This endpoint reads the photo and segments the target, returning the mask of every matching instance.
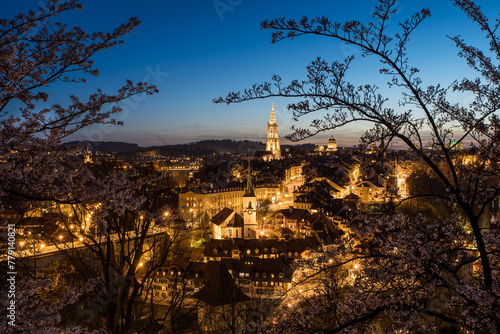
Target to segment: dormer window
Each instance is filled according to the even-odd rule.
[[[259,273],[257,271],[255,274],[255,277],[259,277]]]
[[[213,250],[213,254],[217,254],[217,252],[218,252],[216,248],[214,249]]]
[[[250,249],[247,249],[247,254],[250,255],[251,251]]]
[[[266,278],[268,276],[266,275],[268,274],[264,273],[262,274],[263,278]]]

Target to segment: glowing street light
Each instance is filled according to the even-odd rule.
[[[20,243],[21,248],[23,245],[24,247],[24,242],[22,240]]]
[[[61,236],[60,234],[59,239],[62,240],[63,238],[62,234]]]
[[[79,240],[80,241],[82,242],[83,241],[83,237],[80,237]]]

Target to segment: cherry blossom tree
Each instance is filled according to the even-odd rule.
[[[273,321],[291,326],[301,332],[360,332],[369,329],[384,331],[431,329],[443,324],[452,324],[471,331],[486,330],[494,334],[500,326],[498,314],[499,289],[498,224],[500,130],[498,93],[500,88],[500,38],[498,31],[500,20],[491,21],[474,2],[467,0],[452,0],[453,5],[463,12],[482,31],[489,43],[485,51],[469,44],[459,36],[448,38],[458,47],[458,53],[479,77],[456,80],[448,88],[437,84],[425,86],[407,53],[410,37],[423,21],[429,19],[431,11],[425,8],[395,26],[388,24],[397,11],[397,0],[380,0],[373,13],[373,21],[366,24],[355,20],[342,23],[331,21],[325,17],[294,19],[279,18],[262,22],[262,28],[272,30],[272,43],[303,36],[328,37],[358,50],[362,58],[372,57],[380,61],[380,76],[389,78],[387,86],[401,95],[396,102],[381,94],[377,84],[355,85],[349,81],[349,70],[356,56],[350,56],[339,62],[318,58],[307,66],[307,77],[287,84],[276,74],[271,81],[216,99],[216,103],[236,103],[270,97],[291,97],[301,100],[287,105],[295,120],[312,113],[322,114],[306,128],[293,126],[288,139],[297,141],[356,122],[367,122],[374,126],[360,138],[363,148],[378,141],[385,142],[384,150],[393,139],[405,143],[414,153],[425,170],[445,193],[422,193],[414,197],[432,197],[455,211],[453,217],[407,217],[396,215],[360,218],[351,224],[351,229],[358,241],[358,246],[369,245],[360,253],[340,248],[331,254],[331,267],[347,266],[355,260],[362,267],[356,280],[334,304],[322,293],[312,304],[313,308],[298,307],[281,313]],[[451,102],[451,94],[474,95],[473,103],[464,104]],[[308,329],[306,325],[317,324],[317,316],[328,312],[334,321]],[[459,147],[471,140],[472,144],[467,150],[459,151]]]
[[[96,124],[122,124],[111,116],[122,111],[117,103],[134,95],[143,93],[150,94],[157,92],[156,86],[141,82],[135,84],[129,80],[114,94],[108,94],[99,89],[86,100],[82,100],[75,95],[70,95],[70,103],[66,107],[58,103],[42,108],[38,105],[50,102],[48,86],[58,83],[67,83],[68,89],[72,85],[83,84],[89,76],[97,77],[100,73],[94,66],[92,58],[97,52],[122,44],[121,38],[139,25],[140,21],[135,17],[108,33],[102,32],[87,33],[79,27],[70,27],[66,24],[53,21],[56,16],[67,11],[81,9],[81,4],[77,1],[62,1],[50,0],[36,11],[31,11],[27,14],[19,14],[12,20],[4,19],[0,20],[0,134],[0,154],[2,158],[0,195],[18,196],[29,200],[38,201],[76,202],[80,200],[77,196],[87,196],[71,189],[83,185],[89,175],[73,166],[65,166],[60,164],[69,152],[60,146],[61,140],[86,127]]]
[[[140,191],[150,186],[157,178],[145,183],[120,170],[102,176],[77,159],[73,159],[79,149],[61,145],[63,139],[87,127],[98,124],[122,124],[114,116],[120,112],[119,102],[138,94],[149,95],[158,92],[156,86],[143,82],[134,83],[128,79],[115,93],[106,93],[98,88],[87,99],[82,99],[75,94],[71,94],[67,105],[52,102],[49,86],[63,83],[69,91],[85,84],[87,78],[99,76],[99,70],[94,67],[93,57],[99,52],[124,43],[121,39],[139,25],[140,21],[135,16],[110,32],[97,32],[89,33],[78,27],[55,21],[57,16],[66,12],[81,9],[82,5],[76,0],[47,0],[37,9],[10,19],[0,19],[0,213],[7,207],[14,207],[21,214],[41,208],[55,209],[65,205],[82,210],[87,210],[101,203],[101,209],[95,213],[96,230],[105,240],[97,240],[94,233],[84,244],[90,253],[108,257],[94,265],[101,271],[105,288],[114,279],[120,284],[120,278],[129,277],[127,284],[122,284],[113,297],[115,302],[105,304],[112,312],[104,312],[108,318],[101,329],[119,332],[128,326],[132,307],[143,288],[135,274],[139,266],[140,259],[148,249],[143,244],[155,216],[164,213],[156,206],[152,206],[147,197]],[[44,332],[60,332],[61,309],[75,302],[77,294],[71,293],[56,304],[45,302],[39,295],[40,285],[29,281],[25,284],[27,291],[19,295],[18,306],[27,303],[22,326],[18,328],[2,328],[6,330],[35,332],[35,324],[41,322],[47,326],[36,328]],[[110,235],[114,233],[114,237],[122,241],[121,247],[130,247],[111,262],[110,256],[114,251]],[[141,208],[147,218],[134,226],[135,218]],[[127,243],[123,236],[127,233],[135,233],[136,238]],[[37,313],[31,313],[30,308],[46,308]],[[117,223],[122,216],[122,223],[127,219],[129,225]],[[114,270],[117,263],[124,265],[118,270]],[[71,332],[86,331],[74,327]],[[98,280],[95,286],[100,287],[103,282]],[[37,317],[30,319],[30,314]]]

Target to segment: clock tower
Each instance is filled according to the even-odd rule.
[[[251,174],[250,161],[249,159],[248,173],[247,178],[247,182],[244,193],[243,198],[243,207],[244,229],[243,234],[244,238],[251,239],[256,238],[257,225],[256,218],[256,196],[251,181]]]

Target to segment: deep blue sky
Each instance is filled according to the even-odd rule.
[[[356,18],[365,22],[370,19],[375,1],[359,0],[344,1],[338,0],[295,1],[287,0],[189,0],[173,1],[89,0],[82,2],[85,9],[60,17],[61,21],[79,25],[90,31],[109,30],[133,16],[138,16],[142,23],[136,30],[124,38],[126,44],[100,52],[95,58],[95,65],[101,72],[99,78],[90,80],[84,85],[53,87],[52,102],[64,101],[69,92],[86,97],[97,86],[110,93],[128,79],[137,81],[149,76],[149,82],[157,84],[161,93],[124,105],[128,110],[121,116],[126,126],[113,128],[99,127],[84,131],[72,139],[81,139],[134,142],[142,146],[181,143],[214,138],[265,140],[272,100],[261,100],[226,106],[212,103],[213,99],[267,80],[275,73],[286,79],[304,78],[306,65],[319,55],[330,61],[353,54],[359,58],[348,77],[356,84],[377,83],[385,90],[386,77],[378,75],[377,63],[372,60],[361,59],[360,55],[332,39],[308,36],[271,45],[270,31],[260,30],[260,21],[277,17],[299,18],[303,15],[313,16],[324,15],[339,22]],[[449,1],[399,0],[398,13],[392,18],[391,29],[397,29],[397,21],[409,18],[412,13],[424,7],[431,8],[432,15],[414,34],[408,52],[412,66],[419,67],[425,84],[448,83],[471,73],[446,35],[459,35],[480,46],[486,43],[476,26],[468,21],[464,14]],[[322,143],[332,134],[341,146],[354,145],[363,131],[363,124],[314,137],[310,142]],[[274,99],[275,108],[281,137],[290,132],[289,128],[293,123],[285,105],[291,100]],[[11,1],[3,5],[1,17],[8,18],[29,8],[36,8],[39,1]],[[490,18],[496,18],[500,10],[500,1],[477,1]],[[468,102],[467,97],[458,97],[457,102]],[[225,12],[215,9],[219,6],[227,5]],[[162,74],[155,77],[150,74],[158,69]],[[304,119],[298,125],[307,125],[308,120]]]

